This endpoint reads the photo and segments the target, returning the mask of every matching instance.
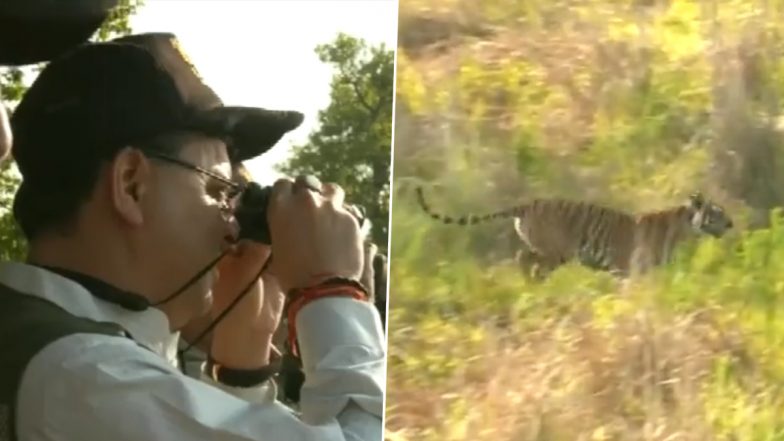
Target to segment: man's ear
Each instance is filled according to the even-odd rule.
[[[142,200],[150,186],[151,172],[148,159],[140,150],[132,148],[124,148],[115,157],[109,170],[109,179],[111,184],[109,189],[113,207],[122,220],[134,226],[141,226],[144,222],[144,216]]]

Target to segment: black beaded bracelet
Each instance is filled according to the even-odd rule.
[[[257,386],[267,381],[279,372],[280,368],[280,364],[277,360],[263,367],[254,369],[239,369],[226,367],[220,364],[210,357],[208,357],[205,369],[207,373],[213,380],[225,385],[233,387],[252,387]]]

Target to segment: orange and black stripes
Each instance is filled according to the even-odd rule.
[[[687,204],[636,216],[622,211],[589,203],[559,199],[537,199],[523,205],[484,215],[468,215],[453,217],[435,213],[427,206],[421,188],[417,188],[418,201],[425,212],[433,218],[447,224],[472,225],[500,218],[514,218],[514,228],[528,252],[524,253],[528,258],[536,257],[538,266],[551,270],[571,260],[576,260],[588,267],[609,271],[619,275],[628,275],[631,265],[644,261],[651,262],[638,265],[647,267],[668,261],[675,247],[685,239],[696,234],[707,234],[718,237],[732,226],[732,222],[721,207],[705,200],[700,194],[692,195]]]

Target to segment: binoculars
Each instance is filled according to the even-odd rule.
[[[240,227],[239,239],[248,239],[268,245],[271,244],[271,240],[267,215],[269,200],[273,188],[269,186],[263,187],[256,182],[250,181],[240,196],[234,215]]]
[[[269,200],[272,190],[272,186],[263,186],[253,181],[249,181],[239,198],[238,203],[234,215],[240,227],[239,239],[248,239],[268,245],[270,245],[272,239],[270,234],[267,213],[269,204]],[[367,220],[363,207],[356,205],[347,205],[348,210],[358,219],[361,230],[367,227]]]

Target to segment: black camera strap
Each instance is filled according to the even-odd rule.
[[[229,306],[216,317],[193,341],[189,343],[187,347],[180,352],[184,353],[186,352],[197,344],[218,325],[239,302],[245,297],[267,268],[271,260],[271,256],[256,274],[246,285]]]
[[[202,277],[208,272],[212,270],[217,263],[228,253],[228,249],[221,253],[215,258],[206,266],[198,272],[190,279],[179,289],[159,302],[149,305],[152,306],[159,306],[172,300],[182,293]]]

